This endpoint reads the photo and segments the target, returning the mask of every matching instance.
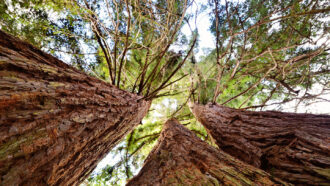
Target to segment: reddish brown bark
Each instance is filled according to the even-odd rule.
[[[154,186],[161,185],[286,185],[285,183],[278,179],[271,176],[267,173],[250,165],[246,164],[222,151],[211,146],[197,137],[196,135],[182,125],[175,119],[170,119],[165,124],[159,138],[158,143],[153,149],[147,158],[144,165],[139,174],[129,181],[127,185],[131,186],[146,185]]]
[[[139,96],[120,90],[109,84],[80,72],[74,68],[26,43],[19,40],[0,31],[0,174],[1,178],[0,185],[75,185],[82,181],[95,167],[100,159],[106,155],[108,151],[139,123],[149,108],[149,102],[145,102]]]
[[[205,105],[194,104],[191,109],[198,120],[204,125],[215,140],[217,145],[223,150],[231,155],[240,159],[243,161],[260,168],[282,179],[295,184],[326,185],[330,183],[330,115],[300,114],[269,111],[265,112],[258,112],[238,110],[229,108],[222,106],[209,104]]]

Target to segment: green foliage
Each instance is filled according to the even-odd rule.
[[[279,100],[278,104],[290,100],[301,100],[308,99],[312,85],[322,86],[325,91],[328,86],[329,76],[325,74],[329,73],[329,58],[327,41],[315,42],[330,36],[326,30],[328,23],[323,19],[330,15],[324,1],[320,2],[310,1],[266,1],[250,0],[242,2],[228,2],[221,4],[219,0],[210,2],[214,12],[218,12],[211,19],[212,23],[211,30],[217,41],[217,48],[195,67],[195,77],[198,89],[198,101],[202,103],[215,102],[236,108],[248,107],[264,107],[268,101]]]
[[[46,7],[41,7],[41,1],[19,1],[15,0],[9,1],[7,0],[0,4],[0,14],[1,20],[0,24],[2,30],[9,32],[15,35],[19,36],[23,39],[27,40],[36,46],[40,46],[43,42],[47,42],[43,38],[46,34],[50,25],[48,20],[49,16],[46,11]]]
[[[42,49],[56,56],[62,58],[64,54],[66,58],[70,58],[68,62],[75,66],[81,70],[86,70],[86,63],[87,59],[83,54],[83,49],[79,42],[86,42],[87,45],[94,45],[87,40],[91,39],[87,36],[86,23],[78,16],[76,8],[68,3],[64,0],[55,1],[33,0],[6,0],[0,4],[0,15],[3,19],[0,20],[1,29],[21,38]]]

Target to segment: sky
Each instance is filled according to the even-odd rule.
[[[210,17],[209,16],[210,10],[206,10],[201,12],[201,3],[207,3],[207,1],[195,1],[198,3],[194,3],[188,10],[187,13],[191,13],[195,14],[197,10],[198,16],[190,20],[190,25],[192,30],[196,29],[197,28],[199,35],[199,48],[197,53],[195,53],[196,58],[198,59],[202,56],[208,54],[207,51],[211,51],[210,50],[215,48],[215,38],[211,33],[209,29],[211,25]],[[189,24],[185,24],[182,29],[182,31],[185,35],[190,36],[191,36],[191,31],[188,25]]]

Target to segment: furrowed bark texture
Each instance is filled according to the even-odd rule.
[[[0,174],[1,178],[0,185],[75,185],[83,181],[86,177],[96,166],[100,159],[129,132],[139,123],[146,113],[150,104],[142,100],[139,96],[120,90],[113,86],[83,73],[55,58],[5,33],[0,31]]]
[[[205,126],[220,148],[231,155],[245,162],[260,168],[284,180],[295,184],[326,185],[330,183],[330,115],[322,115],[287,113],[270,111],[260,112],[238,110],[216,105],[209,104],[205,105],[193,104],[191,109],[197,119]]]
[[[271,176],[267,173],[250,165],[246,164],[216,148],[211,146],[197,137],[196,135],[182,125],[175,119],[170,119],[165,123],[157,144],[153,149],[147,158],[143,167],[137,176],[130,180],[127,185],[131,186],[146,185],[154,186],[161,185],[285,185],[287,184],[278,179]]]

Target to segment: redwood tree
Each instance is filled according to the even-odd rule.
[[[30,45],[0,31],[0,177],[0,185],[75,185],[82,181],[96,166],[100,159],[140,122],[148,110],[150,103],[143,100],[142,97],[119,89],[114,86],[87,75]]]
[[[271,176],[265,172],[252,166],[246,164],[215,148],[200,139],[192,132],[179,123],[176,119],[169,119],[164,125],[157,144],[153,149],[147,158],[143,167],[138,175],[128,182],[128,185],[136,186],[137,185],[221,185],[276,185],[274,184],[285,185],[287,184],[278,179]]]
[[[289,182],[296,184],[327,185],[330,181],[330,161],[329,157],[330,153],[330,115],[323,115],[288,113],[271,111],[259,112],[240,110],[230,108],[214,104],[201,105],[195,104],[190,108],[198,120],[204,125],[215,140],[217,145],[223,150],[229,154],[245,162],[260,168],[273,175]]]

